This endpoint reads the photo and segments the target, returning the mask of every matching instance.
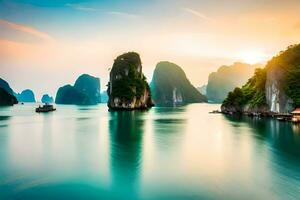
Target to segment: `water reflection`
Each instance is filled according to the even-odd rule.
[[[230,124],[235,127],[240,126],[246,125],[250,127],[253,131],[251,132],[254,137],[259,140],[267,140],[270,145],[279,150],[291,156],[299,157],[300,153],[300,132],[299,125],[295,125],[291,123],[278,121],[278,120],[266,118],[253,118],[245,116],[226,116],[226,120],[227,119],[232,122],[234,122]]]
[[[147,112],[107,112],[106,105],[86,107],[68,106],[57,106],[57,111],[49,114],[35,114],[33,105],[16,106],[0,110],[0,116],[4,116],[0,122],[0,143],[0,199],[187,199],[298,199],[300,192],[300,153],[300,134],[298,126],[269,119],[239,118],[208,114],[209,111],[217,109],[218,105],[200,104],[193,104],[177,108],[154,108]]]
[[[142,160],[142,141],[144,129],[144,112],[137,111],[129,112],[123,111],[125,112],[110,112],[109,126],[110,142],[110,166],[112,183],[111,188],[114,191],[118,191],[119,195],[125,195],[130,197],[128,198],[137,198],[139,190],[140,174],[140,167]]]

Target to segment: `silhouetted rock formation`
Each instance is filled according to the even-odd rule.
[[[17,98],[19,102],[33,103],[36,102],[34,94],[32,90],[28,89],[27,89],[23,91],[19,94],[17,94]]]
[[[68,85],[59,88],[59,89],[56,96],[55,103],[60,104],[65,104],[86,105],[94,105],[100,103],[101,98],[100,91],[100,79],[86,74],[82,74],[76,81],[74,86]]]
[[[54,102],[53,97],[49,96],[48,94],[44,94],[41,99],[41,102],[44,103],[53,103]]]
[[[4,89],[0,87],[0,106],[10,106],[18,103],[18,102],[15,96],[9,93]]]
[[[142,72],[142,67],[141,60],[139,54],[134,52],[130,52],[119,56],[115,60],[113,66],[110,73],[110,79],[108,89],[108,94],[109,98],[108,103],[108,107],[111,109],[145,109],[153,107],[149,86],[147,82],[145,77]]]
[[[234,63],[233,65],[227,66],[222,66],[215,72],[210,73],[207,86],[206,93],[208,100],[218,103],[222,103],[230,91],[231,91],[236,87],[240,87],[253,75],[255,68],[262,67],[259,65],[252,65],[241,63]]]
[[[151,84],[151,89],[154,102],[157,105],[171,105],[169,106],[178,105],[192,103],[196,103],[207,102],[207,98],[198,91],[190,82],[187,78],[184,71],[177,65],[173,63],[167,62],[161,62],[157,64],[154,72],[153,77]]]
[[[0,88],[4,89],[6,92],[12,95],[14,95],[14,92],[8,83],[4,80],[0,78]]]
[[[10,106],[14,104],[17,104],[18,102],[15,96],[14,97],[14,92],[13,90],[8,83],[4,80],[0,78],[0,106]]]

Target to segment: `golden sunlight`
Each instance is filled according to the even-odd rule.
[[[262,50],[255,49],[253,50],[242,51],[238,56],[238,60],[239,59],[244,62],[250,64],[254,64],[262,62],[266,59],[267,56],[266,55]]]

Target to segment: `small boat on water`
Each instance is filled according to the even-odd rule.
[[[36,112],[38,113],[45,112],[49,112],[54,111],[57,109],[53,107],[55,106],[48,104],[44,104],[46,105],[40,106],[37,108],[36,107]]]
[[[221,114],[222,112],[218,110],[214,110],[209,112],[211,114]]]

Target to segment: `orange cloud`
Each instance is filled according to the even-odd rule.
[[[45,41],[50,42],[54,41],[54,39],[50,36],[47,34],[37,30],[36,29],[31,27],[18,24],[14,23],[5,20],[1,20],[0,18],[0,25],[2,25],[14,30],[16,30],[25,33],[29,34]]]

